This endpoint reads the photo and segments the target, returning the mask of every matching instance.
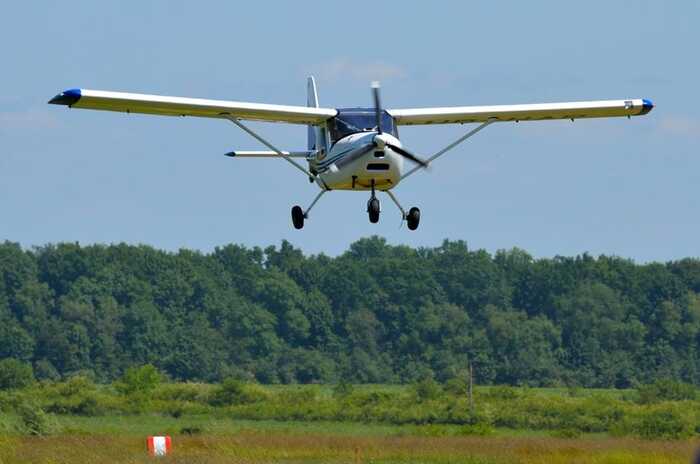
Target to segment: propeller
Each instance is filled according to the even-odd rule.
[[[373,81],[371,85],[373,93],[375,110],[376,126],[378,134],[382,135],[381,120],[381,110],[380,97],[379,92],[380,86],[378,81]]]
[[[377,138],[375,138],[375,146],[379,147],[380,144],[389,147],[393,151],[419,165],[424,168],[428,168],[428,162],[427,162],[418,156],[399,146],[387,141],[380,137],[379,143],[377,142]],[[378,136],[381,136],[383,133],[381,125],[381,116],[382,110],[380,102],[380,87],[379,82],[375,81],[371,84],[374,100],[376,125]]]
[[[372,142],[363,145],[355,149],[340,159],[335,165],[340,168],[360,158],[370,151],[377,149],[384,149],[386,146],[396,153],[425,168],[429,167],[429,163],[402,147],[390,142],[384,137],[382,137],[383,133],[381,125],[381,116],[382,110],[380,102],[379,82],[372,82],[372,87],[375,109],[376,126],[377,134]]]

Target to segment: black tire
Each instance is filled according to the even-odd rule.
[[[376,223],[379,221],[380,211],[380,203],[377,198],[373,198],[368,201],[367,209],[369,216],[369,221],[372,223]]]
[[[420,209],[416,207],[412,207],[409,211],[407,218],[407,225],[410,230],[415,230],[418,228],[420,221]]]
[[[297,205],[292,208],[291,212],[293,224],[296,229],[302,229],[304,225],[304,216],[303,211],[301,207]]]

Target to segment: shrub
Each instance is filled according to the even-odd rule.
[[[126,395],[134,395],[132,394],[146,395],[150,394],[161,382],[162,376],[156,367],[150,364],[148,364],[138,367],[130,367],[116,384],[117,390]]]
[[[696,388],[692,385],[667,379],[658,380],[651,384],[640,386],[637,390],[639,404],[651,404],[663,401],[673,401],[692,400],[696,399]]]
[[[246,385],[238,380],[232,379],[227,379],[212,393],[209,399],[209,403],[213,406],[224,406],[246,404],[253,403],[265,400],[267,396],[265,392],[258,388]]]
[[[444,386],[444,390],[454,395],[460,396],[468,394],[468,385],[467,381],[463,378],[459,377],[455,377],[450,379],[446,382]]]
[[[34,383],[35,379],[31,365],[12,358],[8,358],[0,361],[0,390],[18,389],[26,387]]]
[[[437,399],[441,395],[442,391],[441,386],[430,377],[426,377],[412,385],[412,389],[415,396],[418,401],[424,401]]]
[[[153,396],[156,399],[171,401],[186,401],[193,402],[202,401],[206,396],[208,385],[189,383],[174,383],[172,384],[164,384],[160,386],[154,391]]]
[[[18,411],[21,421],[20,428],[20,432],[30,435],[39,436],[49,434],[49,427],[46,415],[42,409],[35,405],[30,403],[24,403],[19,406]]]
[[[687,438],[693,435],[694,431],[694,423],[689,416],[679,409],[670,407],[663,405],[650,408],[625,416],[625,418],[613,426],[611,432],[616,435],[636,435],[642,438],[649,439],[680,439]]]
[[[47,412],[58,414],[67,414],[83,416],[97,416],[104,415],[108,409],[103,403],[95,392],[85,392],[82,393],[57,399],[49,404],[46,408]]]
[[[72,377],[62,384],[59,384],[58,391],[61,396],[70,397],[83,394],[87,392],[95,391],[95,385],[91,378],[81,375],[77,375]]]

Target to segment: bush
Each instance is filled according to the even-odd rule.
[[[412,389],[415,396],[418,401],[424,401],[437,399],[442,393],[442,389],[440,385],[431,378],[428,377],[419,381],[412,385]]]
[[[18,389],[26,387],[34,383],[35,379],[31,365],[12,358],[8,358],[0,361],[0,390]]]
[[[164,384],[160,386],[154,391],[153,398],[168,401],[183,401],[194,402],[203,401],[206,397],[208,385],[189,383],[174,383],[170,384]]]
[[[247,385],[235,379],[227,379],[212,393],[209,399],[209,403],[213,406],[225,406],[246,404],[253,403],[265,400],[267,397],[266,393],[259,388]]]
[[[130,367],[116,384],[117,390],[126,395],[148,395],[161,383],[162,375],[155,366],[149,364],[138,367]]]
[[[83,394],[94,391],[96,387],[93,381],[88,377],[80,375],[76,375],[67,380],[66,382],[59,384],[58,389],[59,394],[64,397],[70,397]]]
[[[58,414],[86,416],[98,416],[103,415],[108,412],[108,408],[100,399],[96,392],[83,392],[78,394],[59,398],[47,405],[46,408],[47,412]]]
[[[446,382],[444,386],[444,390],[454,395],[459,396],[467,395],[468,391],[468,385],[467,381],[463,378],[459,377],[455,377],[450,379]]]
[[[680,409],[664,406],[656,406],[627,416],[621,421],[613,426],[611,432],[616,435],[636,435],[645,439],[679,439],[688,438],[694,434],[694,423],[692,419]]]
[[[663,401],[671,401],[696,400],[696,389],[694,385],[687,384],[667,379],[662,380],[658,380],[651,384],[640,386],[637,390],[639,404],[651,404]]]
[[[49,434],[49,427],[46,415],[42,409],[33,404],[27,403],[22,403],[18,409],[18,411],[21,421],[20,432],[30,435],[39,436]]]

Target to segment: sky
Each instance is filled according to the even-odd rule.
[[[59,242],[146,244],[169,250],[192,248],[207,252],[229,243],[266,247],[286,240],[310,254],[340,255],[357,239],[377,234],[394,244],[435,247],[445,239],[466,241],[471,249],[499,250],[519,247],[538,257],[587,253],[623,256],[642,263],[700,256],[700,130],[699,87],[700,1],[482,2],[320,2],[162,1],[134,2],[5,2],[0,26],[0,238],[30,247]],[[399,212],[384,194],[380,224],[369,224],[366,211],[367,192],[330,192],[316,205],[303,230],[292,229],[290,207],[309,205],[318,189],[283,160],[231,159],[222,155],[234,149],[265,149],[229,122],[209,119],[163,117],[70,109],[45,103],[62,90],[75,87],[304,106],[307,75],[315,75],[322,107],[372,106],[370,81],[381,80],[383,106],[395,108],[638,98],[650,98],[657,107],[646,117],[494,124],[436,162],[430,171],[415,174],[393,190],[403,205],[421,207],[421,225],[415,233],[402,226]],[[403,127],[401,141],[413,151],[428,156],[468,131],[468,125]],[[275,144],[289,150],[305,149],[306,128],[295,125],[253,123],[253,127]]]

